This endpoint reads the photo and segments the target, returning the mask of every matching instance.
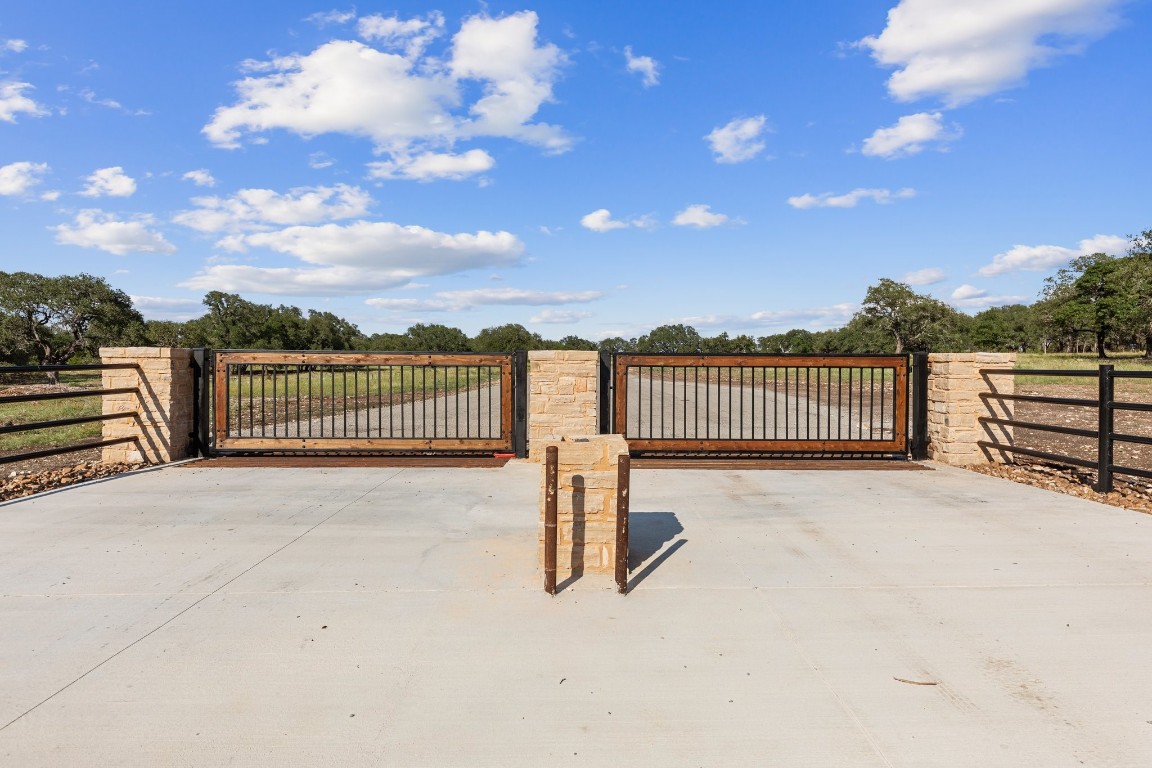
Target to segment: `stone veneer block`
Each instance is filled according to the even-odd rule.
[[[528,353],[529,367],[528,385],[529,391],[528,426],[529,459],[543,463],[544,452],[542,447],[546,441],[556,442],[562,437],[595,436],[599,431],[598,389],[599,385],[599,352],[560,350],[556,351],[533,351]]]
[[[194,380],[194,372],[191,366],[192,351],[188,349],[143,347],[107,347],[100,350],[101,362],[105,364],[132,364],[136,369],[116,369],[102,371],[102,388],[136,388],[138,392],[103,397],[102,412],[106,414],[133,411],[139,416],[103,421],[102,438],[135,437],[135,442],[104,447],[101,460],[106,463],[164,463],[188,457],[192,451]]]
[[[979,369],[1015,367],[1015,353],[950,353],[929,355],[928,414],[929,458],[942,463],[958,466],[992,462],[1011,463],[1011,455],[1005,452],[986,449],[976,445],[981,440],[1011,445],[1013,441],[1012,427],[982,424],[979,419],[983,417],[1013,418],[1012,401],[990,397],[981,397],[982,394],[1015,394],[1015,378],[1010,375],[981,374]]]
[[[540,513],[538,551],[540,567],[544,565],[544,526],[546,471],[544,460],[548,446],[555,445],[558,449],[558,531],[557,582],[588,573],[614,574],[615,561],[615,535],[617,512],[616,505],[619,457],[629,454],[627,443],[621,435],[593,435],[540,440],[537,447],[541,457],[541,488],[539,498]]]

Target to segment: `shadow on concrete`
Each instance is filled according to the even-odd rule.
[[[683,528],[674,512],[631,512],[629,519],[629,570],[634,570],[662,549],[667,543],[683,532]]]
[[[631,591],[649,576],[686,543],[688,539],[673,540],[685,530],[673,512],[633,512],[629,519],[629,572],[633,571],[654,556],[661,553],[639,571],[628,578],[628,591]],[[667,542],[674,542],[665,549]]]

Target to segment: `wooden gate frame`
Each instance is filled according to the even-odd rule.
[[[888,368],[895,371],[894,435],[892,440],[783,440],[751,439],[627,438],[632,452],[655,451],[712,453],[732,452],[793,453],[907,453],[909,449],[908,430],[908,357],[901,355],[825,355],[690,354],[618,354],[614,356],[613,385],[613,432],[627,436],[627,371],[632,366],[771,368]]]
[[[383,453],[439,451],[462,452],[523,452],[523,439],[517,439],[518,413],[521,404],[514,397],[514,386],[523,389],[522,376],[514,376],[514,369],[518,370],[526,359],[523,353],[495,354],[322,352],[228,351],[207,351],[212,382],[211,405],[213,420],[210,442],[206,444],[210,455],[247,452],[366,452]],[[239,364],[284,364],[323,365],[359,364],[381,366],[393,365],[446,367],[488,366],[501,368],[500,438],[439,438],[233,437],[228,436],[228,366]]]

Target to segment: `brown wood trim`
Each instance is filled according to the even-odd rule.
[[[500,451],[511,450],[510,444],[506,440],[488,439],[427,438],[420,439],[408,438],[389,439],[369,438],[269,438],[229,437],[217,440],[216,448],[223,450],[254,450],[287,451],[307,450],[318,451],[362,450],[403,451],[450,450]]]
[[[902,452],[907,449],[903,440],[756,440],[722,439],[695,440],[691,439],[658,439],[628,438],[629,448],[633,451],[651,450],[656,451],[715,452],[726,451],[775,452]]]
[[[212,395],[214,402],[214,423],[213,427],[214,445],[218,445],[221,439],[226,439],[228,432],[228,410],[229,396],[227,366],[220,363],[220,355],[216,356],[214,375],[215,377]]]
[[[894,442],[899,443],[901,447],[897,450],[906,451],[910,450],[908,438],[908,396],[909,390],[907,365],[902,365],[896,369],[896,379],[894,386],[896,412],[894,416],[895,436]]]
[[[255,467],[284,468],[330,467],[335,468],[380,467],[444,467],[489,468],[503,467],[510,459],[506,457],[467,456],[405,456],[373,455],[325,456],[321,455],[301,456],[223,456],[175,465],[181,468],[251,468]]]
[[[759,459],[691,457],[686,458],[672,457],[637,457],[631,459],[631,468],[636,469],[711,469],[734,470],[748,469],[767,470],[911,471],[933,471],[931,467],[911,461],[896,459],[797,459],[767,458]]]
[[[296,352],[219,352],[216,357],[218,366],[230,364],[286,364],[309,365],[367,365],[376,366],[399,365],[443,367],[447,366],[476,367],[486,366],[493,367],[510,364],[510,355],[417,353],[408,354],[390,353],[376,354],[370,353]]]
[[[907,368],[907,358],[903,356],[830,356],[808,355],[792,356],[786,355],[680,355],[636,354],[621,354],[616,356],[617,369],[624,367],[725,367],[748,368],[774,367],[781,368]]]
[[[513,443],[514,408],[513,403],[513,368],[511,356],[503,360],[501,367],[501,397],[500,430],[501,438],[507,446],[511,447]]]
[[[628,364],[623,360],[629,356],[617,355],[614,370],[615,383],[614,388],[615,398],[614,409],[614,421],[613,430],[615,434],[626,435],[627,427],[627,374]]]

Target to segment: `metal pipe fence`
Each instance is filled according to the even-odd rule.
[[[1023,455],[1056,463],[1096,470],[1097,479],[1093,489],[1109,493],[1114,487],[1114,475],[1121,475],[1152,479],[1152,467],[1134,467],[1116,462],[1117,447],[1128,445],[1152,445],[1152,435],[1118,431],[1116,427],[1117,413],[1152,413],[1152,403],[1116,400],[1116,384],[1118,380],[1152,379],[1152,371],[1120,371],[1110,364],[1101,364],[1097,370],[1001,369],[981,369],[980,374],[999,375],[1096,379],[1096,396],[1091,398],[991,393],[981,393],[981,399],[1095,410],[1095,429],[1014,418],[982,417],[978,420],[983,424],[1009,427],[1046,434],[1064,435],[1092,441],[1096,445],[1094,458],[1049,450],[1039,449],[991,439],[977,442],[984,449]],[[995,437],[995,431],[988,430],[990,437]]]
[[[110,388],[88,387],[49,392],[17,392],[30,385],[26,382],[11,382],[6,380],[13,377],[26,379],[29,374],[90,372],[117,369],[136,369],[135,364],[115,364],[0,366],[0,389],[17,390],[16,394],[0,394],[0,454],[0,464],[7,464],[131,442],[137,438],[125,437],[96,440],[82,440],[57,444],[57,439],[50,434],[45,434],[34,440],[22,442],[23,449],[8,450],[3,436],[58,429],[129,417],[138,418],[140,414],[136,410],[110,413],[90,413],[60,418],[37,419],[14,424],[8,417],[8,413],[14,411],[10,406],[87,398],[101,398],[106,395],[139,393],[138,388]],[[45,408],[31,408],[32,413],[43,412]]]

